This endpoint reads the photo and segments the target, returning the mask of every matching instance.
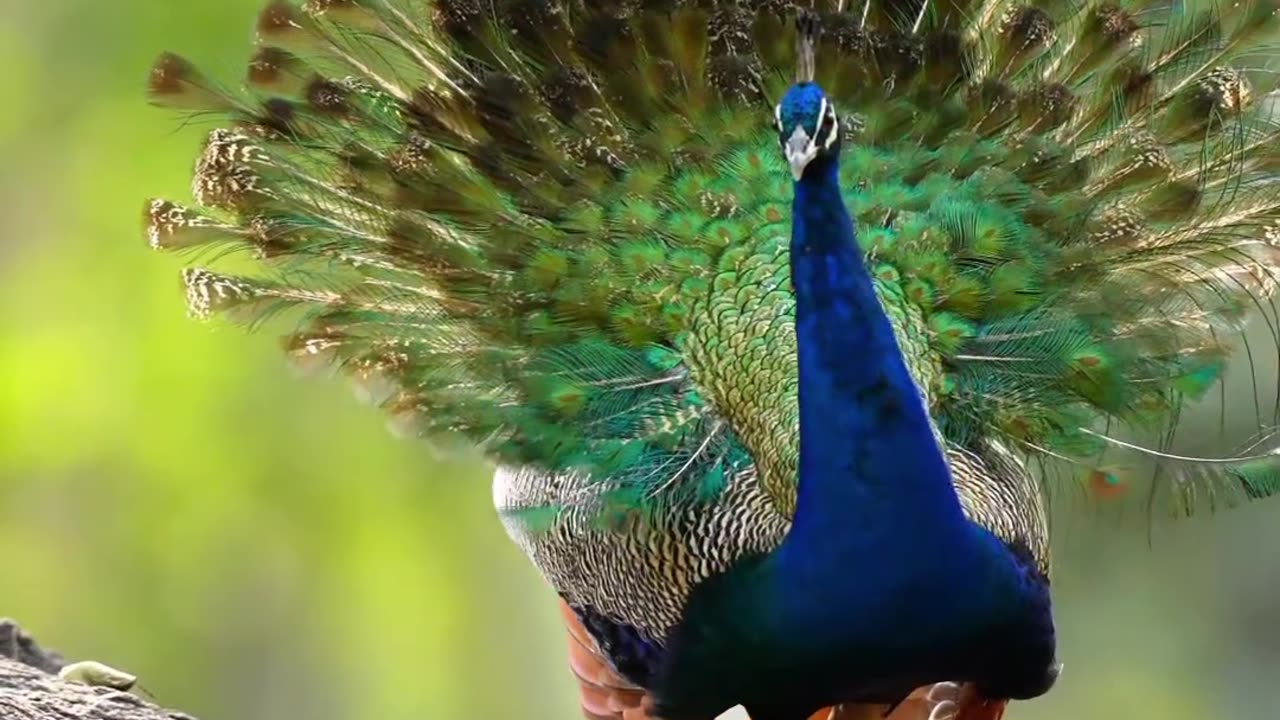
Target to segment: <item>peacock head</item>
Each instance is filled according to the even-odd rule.
[[[836,157],[840,149],[840,128],[834,107],[819,86],[812,82],[798,82],[790,87],[775,110],[775,115],[780,145],[796,181],[802,178],[806,169],[818,158],[828,159]]]

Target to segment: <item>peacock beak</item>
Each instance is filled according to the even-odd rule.
[[[796,181],[800,180],[807,165],[816,157],[818,150],[815,141],[810,138],[802,125],[797,125],[791,136],[784,145],[784,154],[791,168],[793,177]]]

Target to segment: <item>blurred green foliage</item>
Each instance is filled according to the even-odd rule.
[[[0,615],[16,616],[44,641],[73,657],[98,659],[135,672],[160,700],[208,719],[577,718],[552,594],[505,536],[490,507],[487,469],[460,461],[440,461],[417,443],[393,439],[375,410],[357,404],[340,382],[301,381],[286,370],[271,336],[191,322],[184,316],[175,260],[146,252],[140,220],[143,201],[154,194],[184,199],[190,165],[206,126],[146,107],[141,89],[151,60],[162,49],[178,49],[218,77],[234,82],[249,51],[254,0],[203,2],[59,0],[0,4],[0,154],[0,596]],[[1280,715],[1274,680],[1280,667],[1280,630],[1274,622],[1280,575],[1273,548],[1280,535],[1280,503],[1264,503],[1225,516],[1151,528],[1140,508],[1084,516],[1069,493],[1059,515],[1058,603],[1066,675],[1049,698],[1015,708],[1014,719],[1271,719]],[[1244,378],[1230,396],[1250,399]]]

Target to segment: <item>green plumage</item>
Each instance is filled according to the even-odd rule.
[[[225,115],[195,169],[196,210],[157,200],[146,209],[150,240],[159,249],[239,248],[257,255],[261,272],[249,278],[193,269],[185,276],[194,314],[229,313],[248,320],[291,309],[300,328],[285,344],[297,360],[341,365],[403,426],[426,437],[460,436],[504,468],[495,493],[513,533],[562,593],[643,628],[668,628],[692,584],[745,554],[776,546],[794,506],[797,442],[794,306],[787,273],[791,183],[772,125],[772,105],[791,81],[795,33],[781,4],[700,2],[605,6],[555,0],[508,0],[491,11],[466,1],[313,0],[301,8],[277,1],[264,10],[246,92],[224,92],[174,55],[161,58],[150,80],[158,104]],[[1029,462],[1062,464],[1082,478],[1099,465],[1108,427],[1158,433],[1219,379],[1242,315],[1271,298],[1280,206],[1274,187],[1280,132],[1259,98],[1272,90],[1273,77],[1236,70],[1280,30],[1274,0],[1230,4],[1190,17],[1143,2],[934,2],[916,23],[879,0],[845,13],[824,5],[817,78],[842,114],[845,154],[840,177],[886,312],[937,421],[966,511],[1005,538],[1025,543],[1048,566],[1042,490],[1024,469]],[[1234,464],[1161,460],[1180,510],[1269,494],[1277,488],[1274,463],[1263,452]]]

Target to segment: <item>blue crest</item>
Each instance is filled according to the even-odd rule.
[[[784,95],[779,104],[779,117],[783,133],[789,135],[796,125],[802,125],[810,137],[816,136],[825,94],[818,84],[810,82],[802,82],[791,86]]]

